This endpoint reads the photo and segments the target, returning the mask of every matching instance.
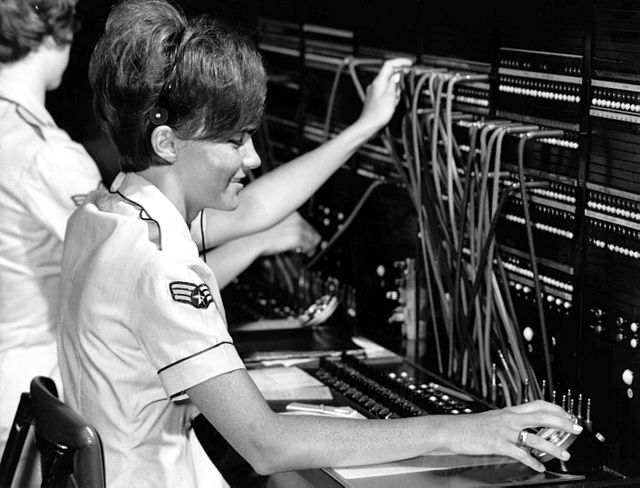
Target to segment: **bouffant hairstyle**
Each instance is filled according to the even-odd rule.
[[[4,64],[18,61],[40,46],[45,36],[50,36],[59,44],[70,43],[73,33],[78,27],[75,15],[75,8],[76,0],[1,0],[0,5],[0,63]]]
[[[104,33],[96,46],[90,62],[89,75],[94,94],[93,105],[98,122],[115,144],[120,154],[121,169],[126,172],[137,172],[154,165],[167,164],[152,148],[150,135],[158,124],[168,125],[181,139],[225,141],[242,130],[257,127],[262,116],[266,92],[266,76],[261,57],[250,40],[214,19],[204,15],[189,20],[178,7],[164,0],[125,0],[114,7],[109,15]]]

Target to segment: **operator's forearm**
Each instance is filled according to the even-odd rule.
[[[241,195],[241,199],[247,197],[260,202],[270,225],[292,211],[299,207],[342,165],[368,140],[376,133],[376,129],[372,127],[365,121],[358,120],[328,142],[300,156],[289,163],[273,170],[252,182]]]
[[[368,140],[375,134],[377,129],[365,121],[359,120],[328,142],[282,166],[276,168],[250,183],[240,194],[240,203],[237,209],[232,212],[217,211],[206,209],[207,245],[216,245],[231,239],[254,233],[270,227],[298,208],[315,193],[318,188]]]
[[[425,416],[406,419],[377,420],[338,419],[323,417],[297,416],[275,414],[268,406],[245,370],[237,370],[211,379],[191,388],[188,393],[193,402],[237,451],[261,474],[298,469],[349,466],[393,461],[412,457],[429,452],[449,450],[450,435],[454,430],[452,422],[459,422],[459,416]]]
[[[308,469],[326,467],[339,467],[363,465],[406,459],[427,453],[447,450],[445,433],[451,421],[441,416],[388,420],[365,420],[318,418],[306,417],[280,416],[280,422],[273,423],[269,433],[264,435],[280,436],[280,441],[273,447],[280,450],[274,458],[280,463],[274,467],[274,471],[284,471],[294,469]]]
[[[253,235],[243,238],[239,238],[210,250],[206,254],[206,263],[213,271],[220,289],[224,288],[228,284],[247,268],[262,254],[263,248],[262,243],[258,237]]]

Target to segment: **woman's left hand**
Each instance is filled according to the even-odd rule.
[[[412,60],[405,58],[394,58],[384,62],[377,75],[367,88],[363,109],[359,118],[359,122],[371,124],[372,129],[376,132],[387,125],[394,113],[400,97],[401,89],[401,80],[405,69],[412,65]]]

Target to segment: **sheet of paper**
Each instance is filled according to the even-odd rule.
[[[375,358],[386,358],[395,357],[398,355],[391,351],[364,337],[359,336],[355,336],[351,338],[353,342],[364,350],[366,354],[366,357],[370,359]]]
[[[249,374],[266,400],[309,400],[313,399],[324,400],[332,399],[332,395],[330,389],[321,382],[308,373],[297,367],[272,367],[247,370]]]
[[[344,479],[354,479],[395,475],[428,471],[444,470],[458,468],[496,464],[511,463],[517,462],[510,458],[498,456],[468,456],[443,454],[439,455],[422,456],[402,461],[365,466],[361,466],[344,468],[333,468],[333,470]]]

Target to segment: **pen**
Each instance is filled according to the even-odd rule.
[[[292,402],[285,407],[287,411],[297,411],[323,414],[333,416],[351,416],[354,411],[351,407],[332,406],[321,404],[318,405],[314,404],[309,404],[296,402]]]

